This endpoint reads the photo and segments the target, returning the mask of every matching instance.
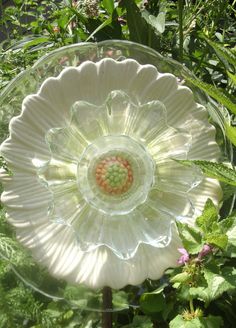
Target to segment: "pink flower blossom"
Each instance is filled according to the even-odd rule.
[[[177,263],[180,264],[186,264],[189,260],[189,254],[185,248],[178,248],[178,251],[183,255],[178,259]]]
[[[212,246],[211,246],[207,244],[205,244],[202,249],[199,253],[198,255],[198,259],[200,259],[205,256],[211,252],[212,252]]]

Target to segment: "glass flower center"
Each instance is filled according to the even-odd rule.
[[[126,158],[119,156],[114,156],[110,157],[108,156],[99,161],[95,171],[96,177],[96,181],[101,190],[111,195],[116,195],[125,193],[131,186],[133,181],[133,172],[132,167],[130,163]]]
[[[77,176],[78,190],[87,203],[94,207],[101,212],[108,213],[113,216],[116,215],[122,215],[130,212],[140,204],[144,202],[154,181],[154,176],[155,166],[151,158],[145,148],[133,139],[127,136],[120,135],[114,136],[109,135],[95,139],[92,143],[87,146],[78,163],[77,168]]]

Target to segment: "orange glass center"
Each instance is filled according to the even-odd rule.
[[[133,181],[133,173],[132,168],[128,160],[121,156],[109,156],[103,158],[97,165],[95,171],[96,177],[96,181],[101,190],[111,195],[116,195],[125,193],[131,186]]]

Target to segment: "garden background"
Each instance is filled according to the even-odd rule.
[[[234,145],[236,145],[236,133],[234,125],[234,116],[236,112],[236,100],[235,96],[236,80],[235,70],[236,66],[236,1],[222,0],[180,0],[176,1],[164,0],[122,0],[118,1],[106,0],[86,0],[82,1],[60,0],[39,1],[33,0],[21,0],[7,1],[1,0],[0,5],[0,89],[1,92],[17,74],[32,66],[42,56],[57,48],[80,42],[96,42],[112,39],[133,41],[150,47],[167,57],[174,59],[183,64],[193,73],[192,78],[186,77],[192,84],[206,92],[209,96],[207,107],[217,125],[217,139],[228,162],[234,164]],[[146,281],[138,287],[128,286],[120,291],[114,292],[113,301],[119,305],[120,311],[113,314],[113,327],[135,327],[145,328],[156,327],[189,328],[206,327],[210,328],[225,327],[235,327],[236,317],[236,222],[234,207],[236,176],[233,166],[214,165],[199,162],[193,164],[199,166],[206,175],[219,179],[222,183],[224,197],[219,217],[214,205],[209,201],[195,228],[180,225],[179,229],[185,248],[192,260],[186,265],[168,271],[160,281]],[[100,292],[94,293],[84,288],[66,286],[65,282],[53,279],[46,271],[35,263],[26,250],[19,245],[14,236],[14,232],[6,222],[4,208],[1,208],[0,231],[0,327],[8,328],[23,327],[39,328],[80,327],[87,328],[102,327],[102,314],[98,311],[89,311],[88,308],[99,308],[98,304],[102,302]],[[0,137],[2,141],[8,135],[8,127],[4,118],[6,114],[0,109]],[[212,249],[201,261],[200,266],[196,260],[200,251],[199,245],[211,244]],[[35,281],[38,288],[53,295],[63,295],[68,301],[52,298],[30,287],[29,281]],[[7,170],[6,162],[1,157],[1,166]]]

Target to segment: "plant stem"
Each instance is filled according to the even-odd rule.
[[[178,9],[179,25],[179,58],[180,62],[183,62],[183,0],[178,0]]]
[[[194,312],[195,312],[193,304],[193,300],[191,297],[189,301],[190,311],[192,315]]]
[[[102,291],[103,308],[102,319],[102,327],[105,328],[112,328],[112,291],[110,287],[104,287]]]

